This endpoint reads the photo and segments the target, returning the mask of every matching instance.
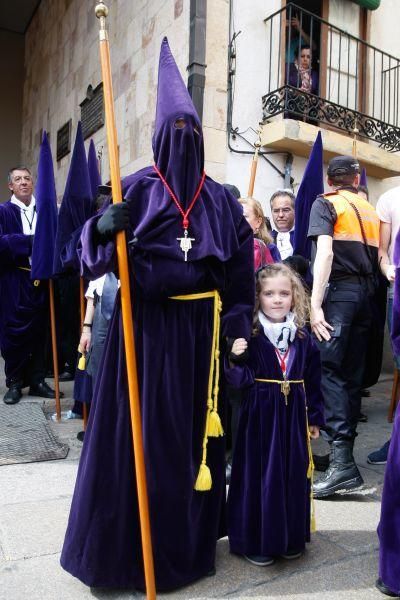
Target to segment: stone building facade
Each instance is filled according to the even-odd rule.
[[[205,26],[205,83],[203,109],[203,123],[207,172],[219,181],[233,183],[246,195],[250,169],[252,145],[256,138],[255,132],[262,117],[261,98],[265,91],[267,67],[265,53],[268,40],[265,18],[285,6],[286,0],[253,0],[249,3],[238,0],[202,0],[206,7]],[[88,86],[95,88],[101,80],[97,21],[92,0],[41,0],[25,32],[25,52],[22,103],[20,159],[35,171],[42,129],[48,130],[53,153],[58,197],[62,197],[71,154],[56,162],[56,139],[58,129],[71,118],[72,124],[72,145],[81,114],[80,103],[85,99]],[[126,175],[150,163],[152,159],[151,140],[154,121],[159,47],[163,36],[167,36],[181,72],[185,76],[189,62],[190,47],[191,11],[197,0],[109,0],[108,25],[120,156],[121,174]],[[391,18],[398,0],[385,0],[379,9],[369,14],[369,41],[376,46],[397,54],[396,22]],[[268,155],[269,162],[260,159],[254,197],[259,197],[268,213],[268,197],[275,188],[284,187],[285,153]],[[352,31],[356,29],[361,9],[357,4],[346,0],[312,0],[324,6],[329,20]],[[230,42],[234,33],[240,32],[236,45],[235,83],[232,125],[245,137],[228,137],[228,61]],[[105,126],[92,135],[99,156],[103,182],[109,179]],[[307,157],[293,152],[293,161],[289,168],[294,190],[299,186]],[[397,180],[368,177],[374,200],[385,189],[395,184]],[[333,135],[326,129],[323,135],[328,138]]]
[[[26,33],[21,152],[22,162],[35,168],[42,129],[48,130],[54,158],[56,154],[56,132],[68,119],[72,118],[72,143],[80,116],[80,103],[84,100],[88,86],[96,87],[101,81],[98,34],[98,22],[95,16],[93,2],[86,0],[43,0]],[[107,22],[110,41],[113,84],[120,156],[121,174],[126,175],[148,164],[152,158],[151,141],[154,122],[159,48],[163,37],[167,36],[181,72],[185,78],[189,54],[189,28],[190,0],[115,0],[110,4]],[[223,181],[225,169],[226,93],[228,2],[223,0],[208,3],[206,44],[207,82],[204,98],[203,123],[206,147],[207,171]],[[103,182],[109,178],[105,126],[92,135],[99,155]],[[56,163],[55,171],[58,195],[61,196],[70,160],[69,154]]]

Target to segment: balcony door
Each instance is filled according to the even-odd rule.
[[[367,109],[366,102],[368,51],[362,41],[367,41],[368,35],[368,11],[352,2],[345,0],[323,0],[322,17],[325,21],[329,22],[329,26],[325,25],[321,26],[321,96],[340,106],[365,113]]]

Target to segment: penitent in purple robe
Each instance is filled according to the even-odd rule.
[[[130,268],[133,297],[133,311],[149,504],[157,590],[170,590],[187,584],[209,573],[214,567],[216,546],[225,499],[225,476],[224,437],[208,438],[207,462],[213,478],[210,491],[194,491],[202,454],[213,325],[213,299],[177,300],[172,297],[219,289],[222,301],[222,334],[231,337],[250,337],[254,297],[253,234],[244,218],[240,204],[221,186],[208,177],[190,215],[189,236],[195,239],[186,263],[177,239],[183,236],[181,215],[154,169],[149,166],[123,181],[123,193],[130,207],[131,228],[128,232]],[[120,303],[118,294],[107,337],[94,393],[61,560],[64,568],[90,586],[144,588],[144,583]],[[189,205],[199,184],[204,162],[201,126],[165,39],[161,50],[156,128],[153,144],[155,161],[185,208]],[[116,260],[114,242],[101,246],[96,241],[96,216],[83,226],[81,257],[83,275],[93,279],[115,268]],[[174,127],[178,117],[186,120],[183,128]],[[160,106],[160,93],[168,94],[168,89],[174,92],[175,98],[163,96]]]
[[[400,596],[400,563],[399,559],[400,547],[400,411],[397,407],[392,433],[386,467],[382,497],[381,516],[378,528],[378,534],[380,543],[379,556],[379,576],[389,589]],[[400,355],[400,234],[398,232],[395,243],[394,262],[397,267],[394,286],[393,322],[391,335],[394,352]]]
[[[256,382],[254,378],[282,380],[282,373],[274,347],[262,331],[256,336],[251,338],[249,345],[249,358],[246,365],[226,368],[226,377],[229,384],[245,390],[240,414],[237,440],[233,456],[231,480],[228,499],[228,532],[231,551],[238,554],[265,556],[277,556],[293,551],[302,551],[310,537],[310,482],[307,478],[309,459],[307,444],[306,413],[306,402],[308,409],[308,424],[323,426],[323,400],[320,388],[321,373],[319,352],[308,333],[304,338],[296,337],[290,350],[287,374],[287,380],[304,380],[306,395],[301,384],[292,384],[287,406],[279,384]]]
[[[26,367],[38,338],[43,335],[45,325],[47,300],[46,288],[42,282],[36,287],[31,279],[29,257],[31,253],[31,245],[30,236],[24,234],[21,220],[20,209],[10,201],[0,204],[0,349],[5,362],[6,383],[8,387],[12,380],[19,380]]]

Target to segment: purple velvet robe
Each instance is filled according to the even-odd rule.
[[[400,412],[397,407],[391,438],[383,487],[380,522],[378,528],[378,532],[380,544],[379,554],[379,576],[390,590],[400,595],[400,564],[399,560],[400,544]],[[394,262],[396,266],[396,274],[394,286],[393,322],[391,334],[394,352],[400,355],[400,267],[400,234],[398,233],[396,239],[394,257]]]
[[[390,590],[400,595],[400,563],[399,559],[400,545],[400,433],[400,411],[397,409],[389,449],[382,496],[381,515],[378,531],[380,543],[379,570],[379,576]]]
[[[39,335],[43,336],[45,325],[47,301],[47,286],[42,282],[36,287],[30,277],[30,271],[23,270],[17,267],[30,268],[29,259],[31,252],[30,236],[24,234],[19,208],[10,201],[0,204],[0,345],[1,353],[5,361],[5,369],[7,385],[14,379],[19,379],[26,366],[33,348],[35,341]]]
[[[254,298],[253,254],[253,234],[243,216],[241,206],[225,189],[208,178],[191,214],[190,233],[196,240],[186,263],[176,238],[182,235],[181,217],[152,167],[146,168],[127,180],[124,196],[130,204],[132,231],[127,233],[128,241],[135,233],[136,243],[129,246],[133,296],[133,311],[144,442],[157,590],[168,590],[185,585],[207,574],[214,566],[216,544],[225,497],[224,438],[209,438],[207,460],[213,479],[212,489],[207,492],[194,491],[194,486],[200,463],[204,430],[213,318],[213,301],[209,299],[181,301],[173,300],[170,296],[219,289],[223,304],[222,335],[249,338]],[[129,408],[119,294],[106,341],[83,448],[61,561],[63,567],[88,585],[115,587],[144,587]],[[94,217],[83,227],[81,255],[83,274],[93,279],[115,267],[115,246],[111,241],[106,246],[96,245],[95,225],[98,217]]]
[[[286,379],[298,380],[304,378],[306,394],[301,384],[292,384],[287,406],[278,384],[255,382],[255,378],[282,380],[282,373],[274,347],[262,331],[256,336],[251,338],[249,345],[249,358],[246,365],[226,368],[226,377],[229,384],[238,388],[244,388],[244,397],[239,420],[238,435],[233,457],[231,480],[228,499],[228,532],[231,551],[240,554],[267,556],[277,556],[293,551],[302,551],[310,537],[310,482],[306,476],[309,462],[306,425],[307,421],[306,402],[308,410],[308,424],[323,426],[323,399],[320,387],[321,372],[319,352],[308,333],[303,339],[296,335],[290,351]]]

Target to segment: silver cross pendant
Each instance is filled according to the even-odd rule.
[[[192,241],[195,241],[195,238],[188,237],[188,233],[187,229],[184,229],[184,237],[178,238],[177,239],[180,243],[180,247],[182,251],[184,254],[184,261],[187,262],[187,254],[190,249],[191,251],[192,245]]]

